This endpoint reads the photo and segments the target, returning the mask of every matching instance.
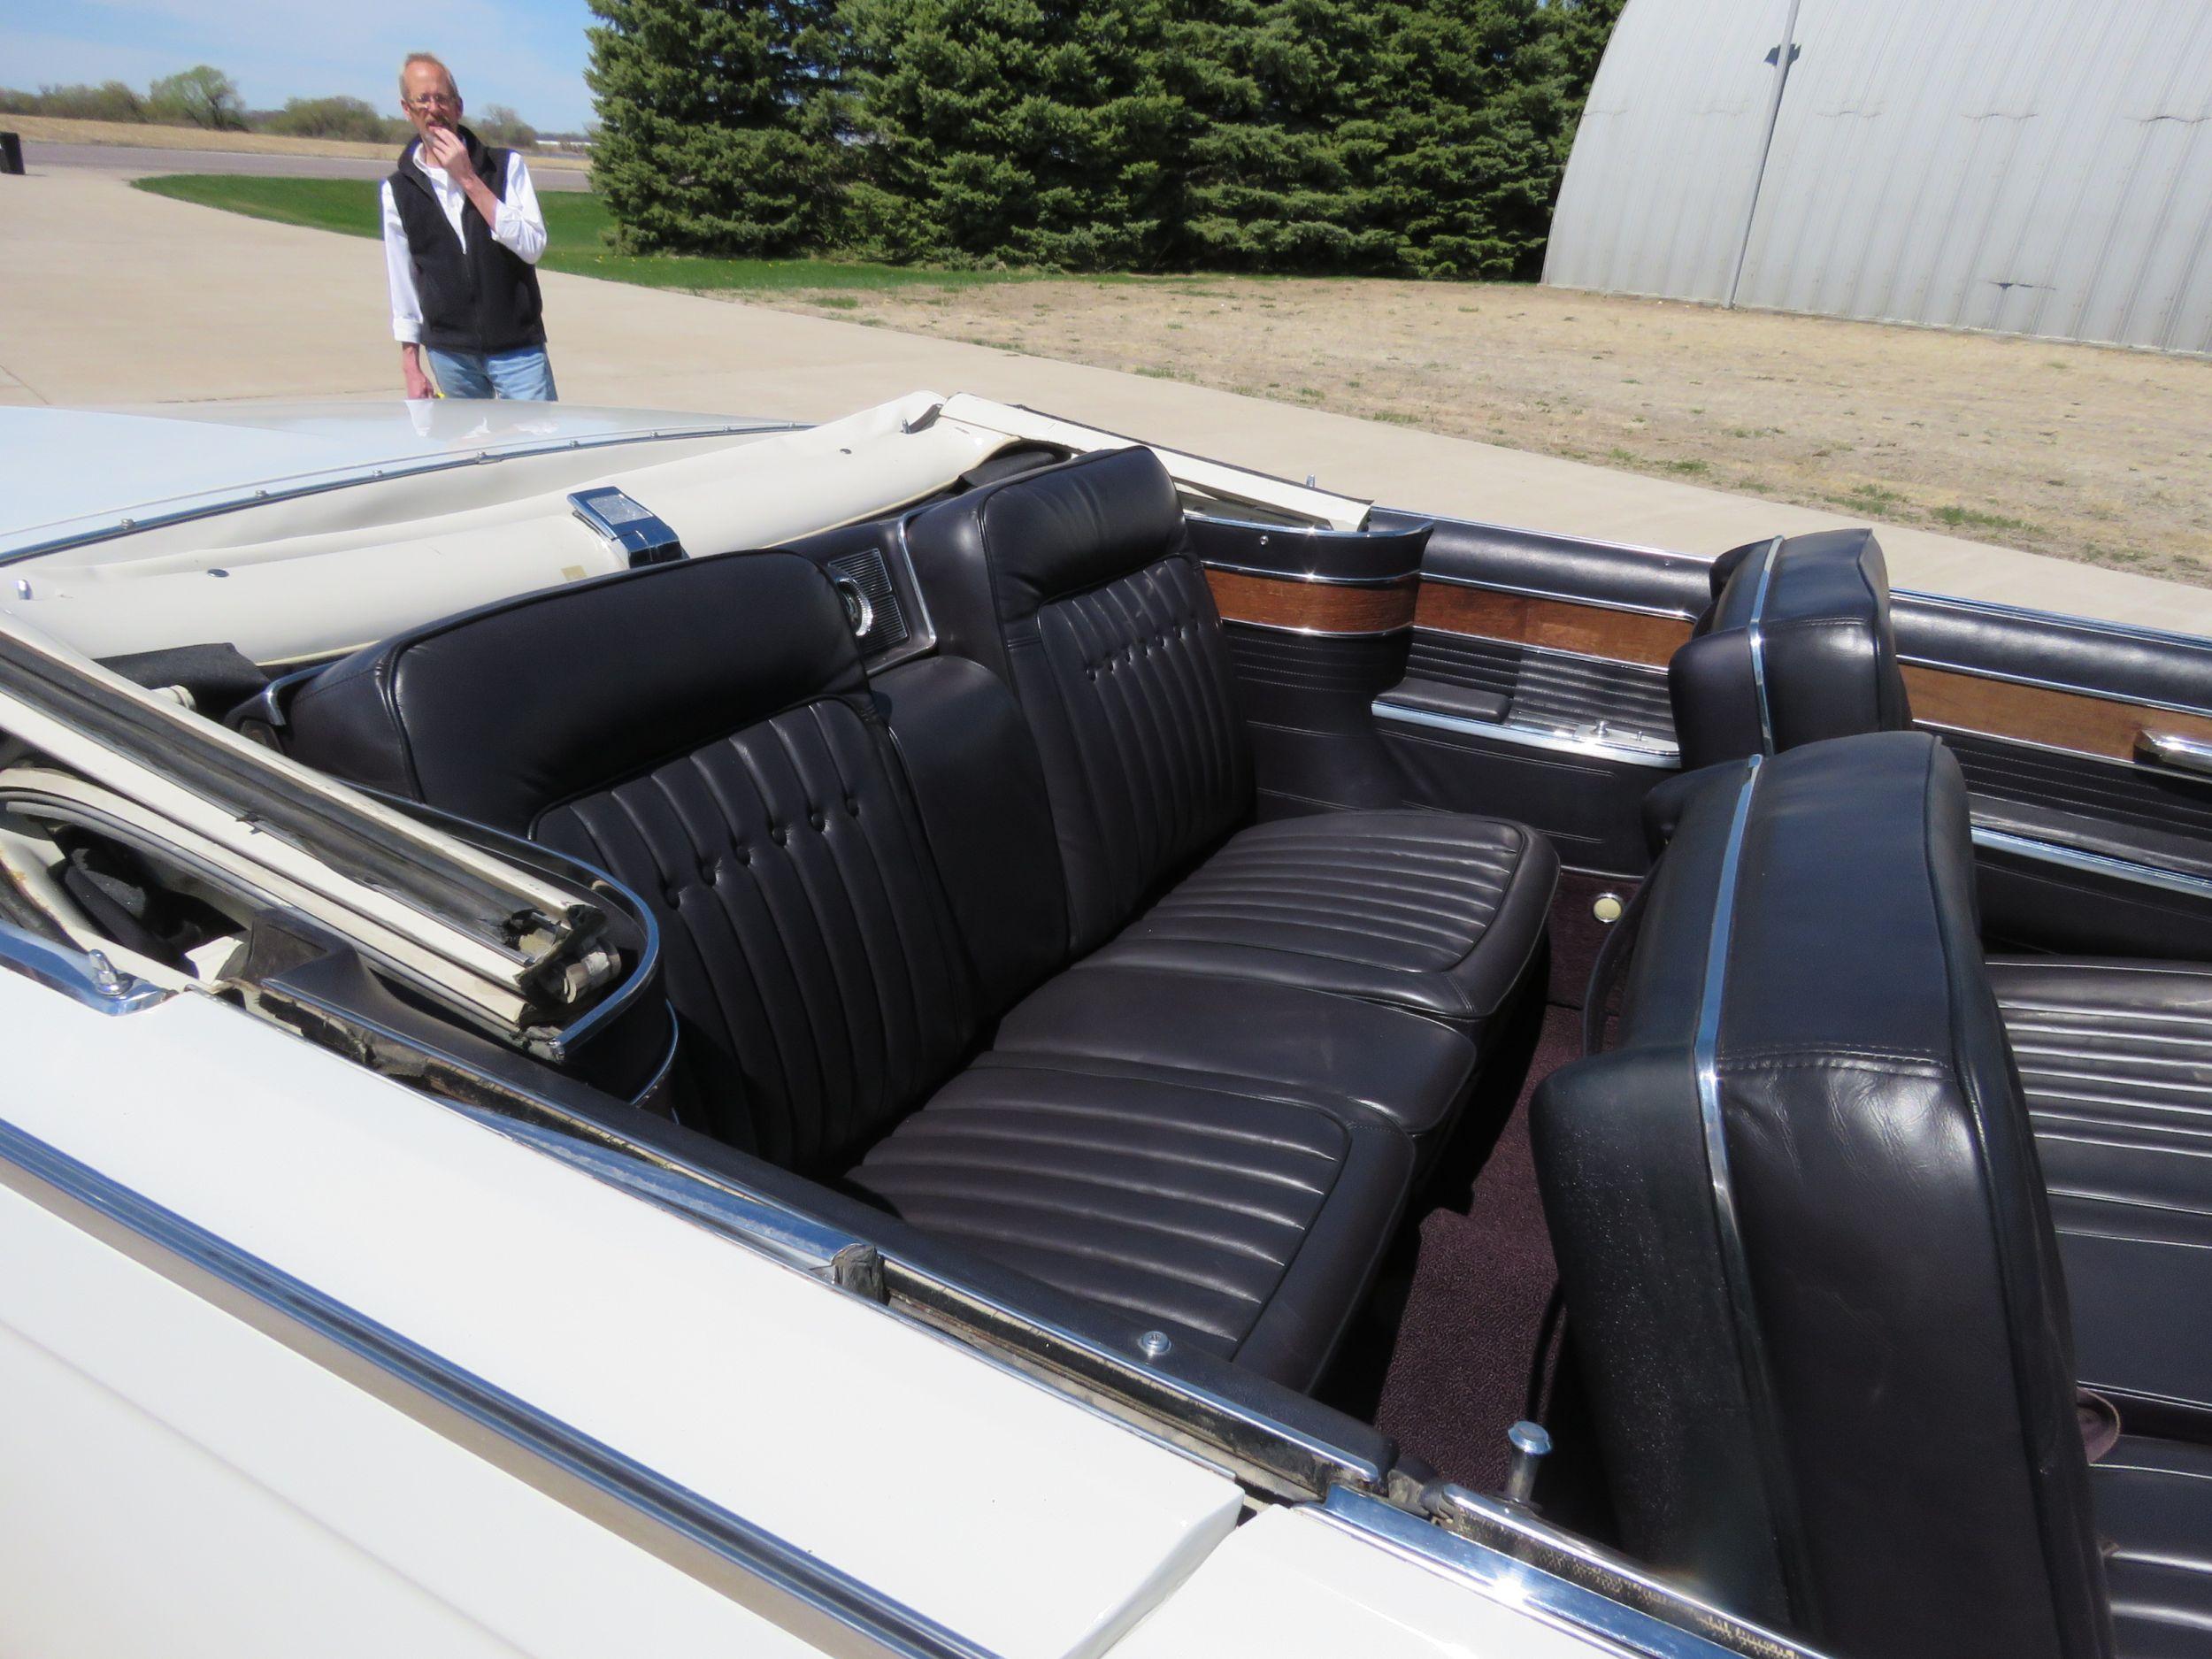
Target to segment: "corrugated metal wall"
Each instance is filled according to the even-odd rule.
[[[1604,58],[1572,152],[1552,229],[1544,280],[1563,286],[1727,303],[1779,309],[2199,351],[2212,344],[2212,0],[1629,0]],[[1784,28],[1794,11],[1794,44],[1770,143],[1765,130]]]

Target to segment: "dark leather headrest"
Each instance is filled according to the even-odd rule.
[[[1018,622],[1055,600],[1095,588],[1153,564],[1179,549],[1185,530],[1173,480],[1150,449],[1139,446],[1101,452],[991,484],[920,513],[909,526],[909,541],[918,563],[954,557],[987,560],[1000,622]]]
[[[1930,733],[1893,732],[1823,742],[1707,772],[1688,800],[1645,903],[1615,1048],[1548,1078],[1532,1114],[1544,1194],[1628,1547],[1740,1610],[1793,1626],[1840,1652],[1931,1656],[1973,1650],[2061,1658],[2108,1651],[2085,1463],[2075,1425],[2069,1313],[2030,1123],[1980,950],[1966,788],[1955,761]]]
[[[1670,691],[1685,768],[1693,769],[1755,753],[1775,752],[1828,738],[1908,727],[1912,718],[1893,640],[1886,562],[1871,531],[1856,529],[1818,533],[1733,549],[1715,565],[1717,596],[1669,665]]]
[[[512,833],[527,833],[542,812],[816,696],[861,693],[864,679],[841,603],[822,569],[798,555],[757,552],[657,565],[509,600],[411,631],[356,652],[300,687],[287,707],[289,752],[311,765]]]

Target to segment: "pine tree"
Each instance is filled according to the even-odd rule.
[[[1111,0],[1090,5],[1037,0],[850,0],[843,13],[851,31],[860,107],[850,222],[856,248],[879,257],[1094,268],[1146,268],[1156,264],[1172,235],[1176,174],[1171,161],[1183,112],[1163,77],[1163,0]]]
[[[1372,184],[1380,150],[1377,111],[1375,8],[1352,0],[1214,0],[1198,6],[1184,35],[1202,70],[1186,65],[1185,73],[1210,81],[1215,101],[1202,105],[1209,117],[1189,145],[1186,247],[1192,262],[1218,267],[1270,270],[1350,271],[1394,268],[1395,236],[1375,223]]]
[[[602,23],[588,29],[592,58],[586,76],[596,100],[601,133],[593,150],[594,178],[626,250],[774,256],[814,250],[836,233],[843,165],[843,35],[830,0],[589,0]]]
[[[1555,140],[1566,119],[1563,63],[1556,35],[1557,7],[1533,0],[1415,0],[1386,7],[1380,20],[1388,42],[1378,65],[1384,83],[1398,89],[1381,119],[1384,153],[1377,169],[1376,212],[1399,237],[1398,258],[1408,273],[1426,277],[1505,279],[1532,278],[1539,271],[1563,150]]]

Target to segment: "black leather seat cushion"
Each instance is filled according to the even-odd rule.
[[[1134,448],[1096,455],[993,485],[917,515],[908,538],[945,646],[987,666],[1013,689],[1041,755],[1068,892],[1071,941],[1079,953],[1111,941],[1105,958],[1122,964],[1250,978],[1392,1003],[1478,1033],[1539,953],[1557,862],[1548,841],[1517,824],[1446,813],[1341,811],[1235,831],[1254,811],[1252,766],[1230,657],[1205,575],[1187,545],[1173,481],[1150,450]]]
[[[1415,1137],[1430,1135],[1464,1095],[1473,1053],[1464,1039],[1434,1023],[1315,992],[1103,971],[1062,976],[1011,1023],[1010,1040],[1035,1051],[989,1056],[953,1077],[1002,1006],[1066,961],[1068,945],[1051,823],[1028,734],[1001,683],[971,663],[918,663],[872,691],[828,580],[806,559],[765,553],[661,566],[510,601],[365,649],[307,684],[290,707],[293,750],[303,759],[573,852],[635,889],[660,922],[666,982],[679,1018],[686,1117],[790,1170],[854,1185],[925,1230],[969,1242],[1032,1277],[1141,1316],[1178,1338],[1304,1387],[1325,1365],[1389,1240],[1412,1179]]]
[[[1719,586],[1713,603],[1669,664],[1669,689],[1686,770],[1833,737],[1907,728],[1912,719],[1891,626],[1886,563],[1871,532],[1861,529],[1815,533],[1732,550],[1714,568]]]
[[[1463,1104],[1474,1077],[1476,1053],[1469,1041],[1446,1027],[1399,1010],[1289,986],[1126,968],[1095,958],[1052,979],[1004,1018],[993,1046],[1000,1055],[1086,1056],[1200,1071],[1239,1087],[1322,1092],[1379,1115],[1407,1134],[1425,1159]]]
[[[2078,1356],[2084,1383],[2104,1393],[2188,1403],[2212,1434],[2212,965],[2001,956],[1988,964],[2033,1119],[2071,1292]]]
[[[1049,1284],[1150,1322],[1171,1338],[1223,1356],[1294,1387],[1310,1388],[1335,1348],[1390,1238],[1411,1179],[1411,1143],[1379,1118],[1286,1089],[1266,1090],[1165,1068],[995,1053],[983,1056],[869,1154],[847,1179],[913,1225],[1000,1259]]]
[[[1477,1036],[1509,998],[1540,945],[1559,867],[1547,839],[1516,823],[1418,811],[1358,811],[1276,820],[1241,831],[1094,957],[1101,964],[1245,977],[1279,985],[1312,988],[1407,1009]]]

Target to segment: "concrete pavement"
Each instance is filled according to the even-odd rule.
[[[1518,526],[1709,554],[1765,535],[1855,522],[1836,515],[1153,379],[878,328],[550,273],[543,280],[556,373],[565,397],[600,403],[820,420],[919,388],[974,391],[1191,450],[1397,505]],[[10,275],[0,312],[0,402],[92,404],[284,396],[396,396],[398,374],[378,251],[366,241],[242,218],[150,196],[94,171],[0,180],[0,258]],[[2107,571],[1919,531],[1886,526],[1879,532],[1898,585],[2212,635],[2212,590]]]

